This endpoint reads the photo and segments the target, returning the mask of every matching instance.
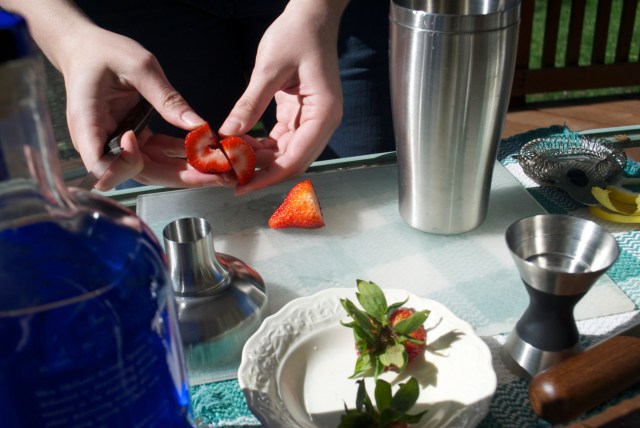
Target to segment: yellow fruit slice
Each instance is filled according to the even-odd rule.
[[[633,223],[640,224],[640,215],[626,215],[611,211],[604,207],[600,206],[590,206],[589,209],[593,215],[602,219],[607,220],[612,222],[632,224]]]
[[[640,196],[634,199],[630,196],[617,189],[612,189],[612,186],[609,186],[605,189],[597,187],[592,187],[592,194],[598,202],[609,210],[617,213],[632,216],[640,215]]]
[[[625,178],[619,183],[615,185],[608,186],[607,189],[611,190],[610,197],[621,202],[629,204],[640,204],[640,193],[634,192],[624,187],[627,186],[635,186],[640,185],[640,178]]]

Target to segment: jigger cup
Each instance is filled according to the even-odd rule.
[[[220,380],[213,377],[206,378],[206,373],[213,373],[214,368],[239,363],[244,342],[258,329],[266,314],[267,295],[264,282],[258,273],[239,259],[226,254],[216,253],[210,224],[204,218],[182,218],[169,224],[164,228],[163,235],[177,307],[179,327],[190,381],[196,377],[202,382]]]
[[[587,292],[593,284],[617,259],[619,252],[618,244],[613,236],[594,222],[565,215],[537,215],[519,220],[509,226],[505,234],[506,242],[529,296],[529,304],[502,348],[502,358],[506,366],[515,374],[528,380],[540,372],[581,351],[578,332],[573,313],[574,307]]]

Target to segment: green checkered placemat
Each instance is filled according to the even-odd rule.
[[[575,215],[593,220],[604,226],[615,236],[620,246],[620,256],[608,272],[610,276],[638,308],[640,303],[640,233],[636,226],[612,224],[591,217],[587,210],[561,190],[555,188],[538,186],[523,173],[515,156],[523,144],[535,138],[566,134],[571,131],[561,125],[538,129],[502,140],[498,152],[498,159],[544,208],[547,212]],[[488,415],[481,424],[479,428],[508,427],[541,427],[551,425],[535,415],[528,402],[528,382],[514,377],[503,365],[499,356],[500,348],[508,333],[483,338],[490,348],[494,357],[494,367],[498,376],[498,387],[491,403]],[[190,389],[193,409],[199,426],[228,427],[244,427],[261,426],[249,409],[236,379],[208,384],[195,386]],[[616,315],[578,322],[583,346],[587,346],[622,330],[631,324],[638,322],[639,315],[637,310],[631,313]],[[640,393],[640,386],[626,391],[583,417],[587,418],[609,406]],[[640,176],[640,164],[629,161],[625,169],[625,176]]]

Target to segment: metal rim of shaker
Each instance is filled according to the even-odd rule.
[[[393,0],[391,5],[390,14],[390,20],[401,26],[417,29],[430,32],[449,33],[471,33],[501,30],[520,23],[520,0],[509,0],[507,5],[504,9],[485,14],[463,15],[436,13],[432,13],[399,4],[399,0]]]

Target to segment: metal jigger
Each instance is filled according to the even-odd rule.
[[[229,365],[236,369],[241,357],[242,348],[247,339],[257,330],[266,313],[267,296],[264,283],[259,274],[243,262],[229,255],[215,252],[210,223],[202,218],[182,218],[167,225],[163,231],[163,235],[177,307],[180,330],[190,382],[200,383],[217,379],[211,374],[215,369]]]
[[[529,305],[502,347],[502,358],[506,366],[515,374],[528,380],[538,373],[581,351],[579,335],[573,314],[574,307],[587,292],[595,281],[611,266],[618,256],[619,248],[614,237],[594,222],[564,215],[538,215],[518,220],[506,230],[506,242],[529,295]]]

